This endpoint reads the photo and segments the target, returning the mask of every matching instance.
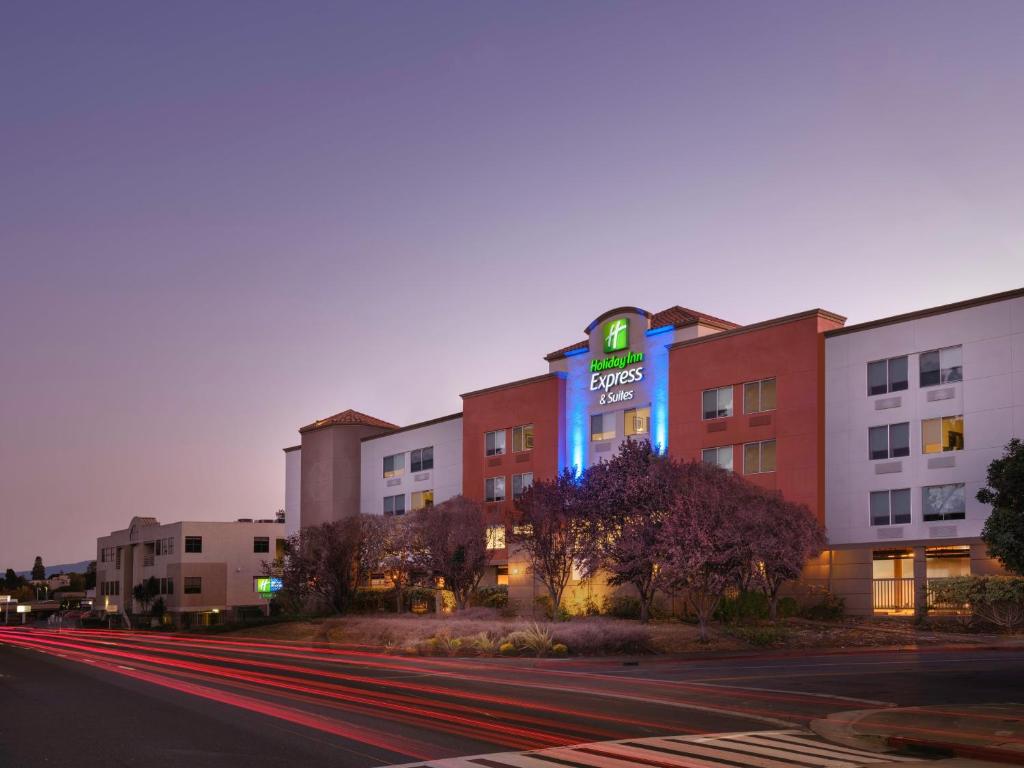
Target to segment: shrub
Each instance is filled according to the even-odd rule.
[[[493,585],[478,589],[474,596],[473,604],[481,607],[501,609],[508,605],[508,589],[507,585]]]
[[[485,656],[493,655],[499,648],[498,642],[486,632],[481,632],[467,639],[466,644],[470,646],[478,655]]]
[[[568,648],[565,644],[561,643],[557,643],[552,646],[552,654],[559,656],[566,656],[568,653]]]
[[[799,612],[800,616],[807,619],[823,621],[837,621],[843,618],[845,611],[845,599],[826,590],[821,590],[821,596],[819,601],[803,607]]]
[[[543,614],[548,620],[554,620],[555,616],[552,607],[552,601],[549,595],[543,595],[535,598],[535,605]],[[558,611],[558,621],[566,621],[570,616],[568,609],[564,605],[560,605]]]
[[[524,629],[512,632],[505,638],[506,642],[513,644],[517,650],[529,652],[539,657],[545,656],[553,647],[553,638],[550,630],[534,622],[533,624]]]
[[[788,596],[780,599],[778,603],[777,614],[779,618],[786,618],[794,616],[798,613],[799,607],[797,601],[792,597]]]
[[[627,596],[615,596],[613,597],[605,597],[603,603],[603,614],[617,618],[628,619],[639,619],[641,612],[641,604],[638,598]]]
[[[731,596],[723,597],[714,615],[715,619],[728,623],[766,620],[769,615],[769,602],[767,596],[761,591],[743,591]]]
[[[1024,623],[1024,577],[1000,576],[969,576],[933,580],[929,586],[930,597],[933,604],[969,609],[974,616],[999,627],[1011,630]]]
[[[516,654],[516,648],[514,644],[506,641],[500,644],[499,649],[499,653],[504,656],[508,656]]]

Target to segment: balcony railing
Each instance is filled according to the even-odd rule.
[[[873,609],[880,611],[896,611],[913,610],[915,605],[915,580],[911,578],[885,578],[873,580]]]

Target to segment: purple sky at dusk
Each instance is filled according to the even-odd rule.
[[[298,426],[349,407],[402,424],[460,411],[459,393],[544,372],[544,353],[581,339],[583,326],[606,308],[632,303],[655,311],[677,303],[745,324],[821,305],[855,322],[1024,285],[1024,2],[803,3],[710,2],[8,3],[0,13],[0,567],[29,568],[36,553],[52,564],[95,557],[95,539],[140,514],[173,520],[270,516],[283,505],[284,447],[296,443]]]

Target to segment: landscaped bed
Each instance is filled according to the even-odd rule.
[[[778,621],[712,625],[708,643],[700,643],[697,626],[680,621],[658,621],[645,625],[636,621],[603,617],[579,617],[560,622],[541,622],[502,618],[488,609],[470,609],[461,613],[439,616],[351,616],[275,624],[238,630],[239,635],[289,641],[328,643],[340,646],[361,646],[398,654],[457,656],[523,656],[685,654],[700,652],[739,652],[757,649],[824,649],[852,647],[913,646],[1018,642],[1011,636],[956,632],[953,625],[924,630],[906,620],[849,618],[830,622],[791,618]]]

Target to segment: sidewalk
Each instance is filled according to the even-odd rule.
[[[897,749],[925,754],[1024,765],[1024,704],[993,704],[965,706],[936,706],[861,710],[841,712],[811,723],[812,730],[829,741],[851,747],[872,750]]]

